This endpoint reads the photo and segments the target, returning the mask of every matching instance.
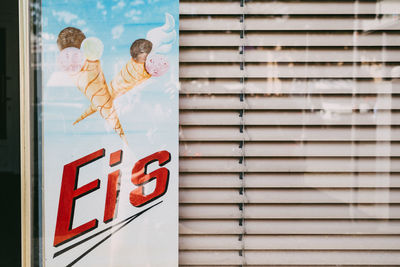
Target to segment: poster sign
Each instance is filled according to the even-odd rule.
[[[178,0],[172,0],[67,0],[46,0],[41,2],[41,50],[42,140],[42,210],[43,266],[124,266],[178,266],[178,46]]]

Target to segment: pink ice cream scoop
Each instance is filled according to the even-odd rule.
[[[84,63],[85,58],[81,50],[77,48],[73,47],[68,47],[64,49],[60,52],[60,53],[57,60],[60,67],[63,71],[72,72],[79,72],[81,69]]]
[[[152,76],[157,77],[161,76],[167,72],[169,68],[169,64],[167,59],[165,56],[157,54],[149,54],[146,60],[145,67],[147,72]]]

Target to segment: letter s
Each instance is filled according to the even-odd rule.
[[[132,183],[139,187],[130,192],[130,202],[134,207],[140,207],[151,202],[158,198],[162,196],[166,193],[168,187],[169,175],[169,170],[164,167],[147,174],[147,166],[152,163],[158,161],[160,167],[166,164],[170,161],[171,157],[170,152],[163,150],[165,151],[160,151],[146,157],[138,161],[135,165],[132,170],[132,174],[131,179]],[[153,192],[148,195],[144,195],[144,185],[148,183],[156,178],[156,186]]]

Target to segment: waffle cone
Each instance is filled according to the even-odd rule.
[[[77,76],[77,86],[82,93],[89,99],[91,106],[73,123],[75,124],[90,115],[98,111],[100,114],[107,122],[119,135],[126,142],[125,136],[116,111],[113,105],[113,99],[109,91],[104,75],[102,71],[100,62],[99,60],[93,61],[86,60],[82,69]]]
[[[111,93],[112,97],[115,98],[124,94],[130,90],[134,87],[140,84],[152,76],[147,72],[145,68],[144,63],[139,63],[135,61],[131,58],[131,59],[122,69],[112,81],[111,80],[110,86],[112,90]]]

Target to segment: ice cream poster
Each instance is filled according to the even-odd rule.
[[[179,2],[174,0],[46,0],[41,2],[41,71],[37,80],[42,82],[39,91],[42,100],[39,118],[41,133],[41,219],[41,246],[43,266],[90,266],[103,267],[152,266],[178,266],[178,87],[178,43]]]

